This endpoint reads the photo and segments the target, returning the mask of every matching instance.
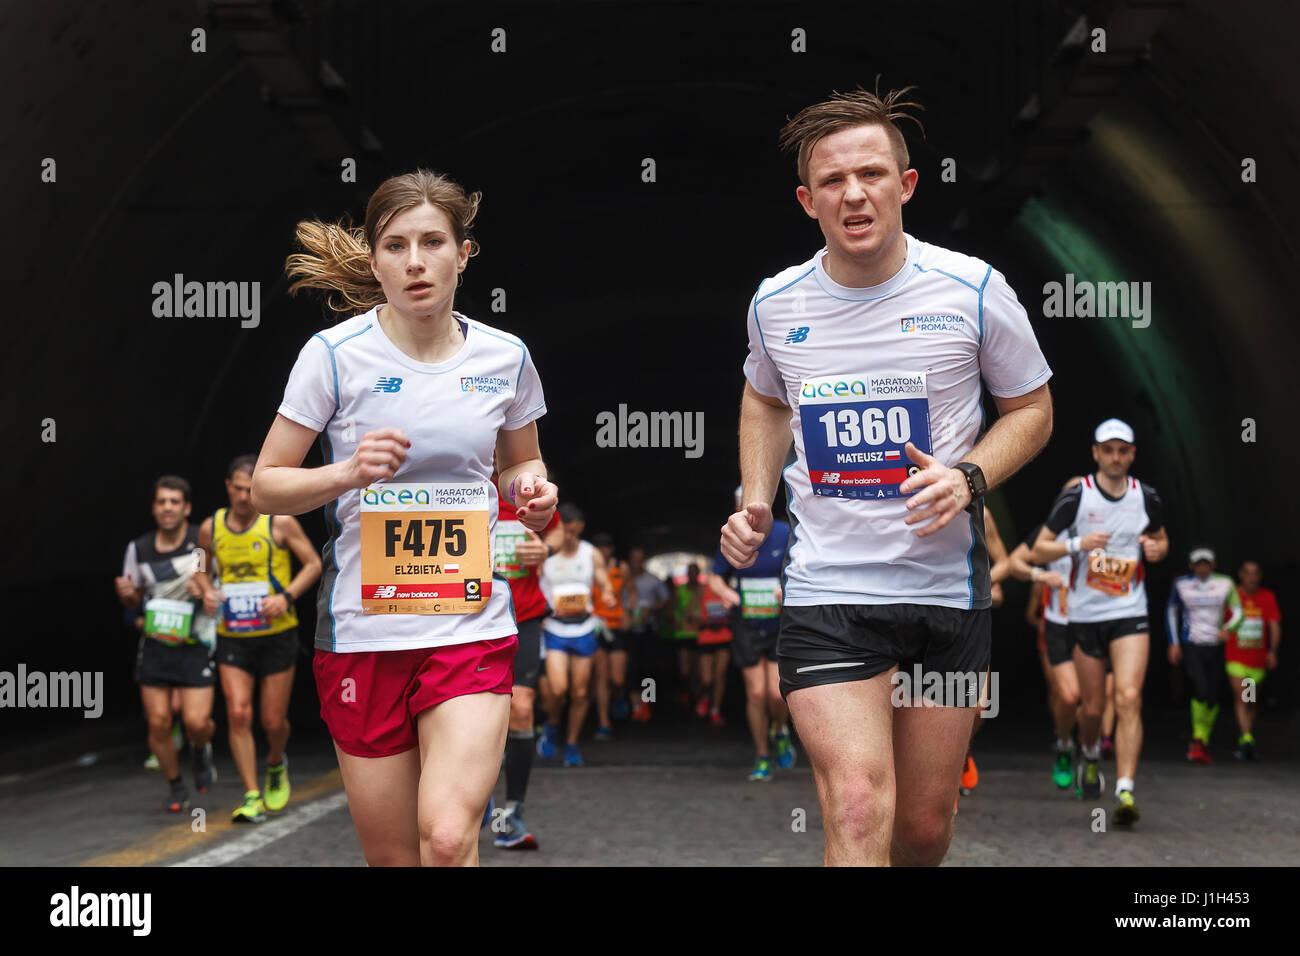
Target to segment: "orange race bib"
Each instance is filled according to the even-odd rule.
[[[1088,567],[1085,583],[1094,589],[1111,596],[1128,595],[1137,567],[1137,560],[1108,554],[1099,549],[1088,553]]]
[[[553,590],[554,614],[557,618],[584,618],[589,615],[590,588],[580,584],[564,584],[555,586]]]
[[[361,606],[364,614],[472,614],[483,610],[490,596],[492,551],[489,530],[489,487],[487,482],[449,483],[378,483],[361,491]]]

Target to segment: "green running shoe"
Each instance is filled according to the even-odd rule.
[[[758,757],[756,761],[753,769],[748,776],[748,781],[769,781],[771,778],[771,760],[767,757]]]
[[[1140,820],[1140,814],[1136,806],[1132,791],[1122,790],[1118,795],[1115,809],[1112,818],[1117,825],[1130,825]]]
[[[266,821],[266,808],[259,792],[254,790],[245,792],[243,803],[232,813],[232,823],[262,823]]]
[[[776,757],[778,766],[782,769],[788,769],[794,766],[797,758],[797,753],[792,743],[789,727],[787,725],[782,728],[770,734],[770,738],[775,744]]]
[[[1104,786],[1104,778],[1100,770],[1100,760],[1089,760],[1085,758],[1079,763],[1077,768],[1076,789],[1077,795],[1084,798],[1099,797]]]
[[[1058,789],[1068,789],[1074,777],[1073,767],[1074,763],[1074,754],[1073,747],[1065,750],[1057,749],[1055,762],[1052,774],[1053,781]]]
[[[265,806],[268,811],[281,811],[288,803],[291,789],[287,772],[287,755],[284,755],[280,764],[274,766],[268,765],[266,769],[265,790]]]

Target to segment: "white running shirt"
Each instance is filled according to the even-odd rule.
[[[908,438],[949,466],[971,451],[982,427],[981,382],[997,397],[1019,397],[1045,384],[1051,375],[1026,314],[1002,275],[985,262],[907,237],[907,260],[896,276],[872,288],[839,286],[823,269],[823,248],[810,260],[763,281],[751,302],[748,318],[749,354],[743,372],[754,390],[790,405],[797,460],[785,470],[793,532],[785,573],[786,605],[919,603],[969,609],[991,606],[988,559],[981,506],[925,539],[904,523],[907,507],[896,491],[911,464],[902,448]]]
[[[302,349],[288,381],[279,414],[322,434],[322,451],[327,464],[351,457],[365,433],[384,427],[403,427],[411,444],[403,466],[392,479],[370,487],[381,492],[386,484],[446,487],[452,484],[476,486],[469,500],[488,515],[487,537],[471,544],[485,549],[489,572],[479,584],[486,599],[481,612],[460,614],[362,613],[360,516],[363,490],[352,489],[325,507],[329,538],[322,551],[323,569],[318,595],[317,649],[341,652],[379,651],[434,647],[508,636],[517,633],[507,581],[491,577],[491,532],[496,522],[498,496],[490,481],[498,430],[517,430],[546,413],[541,383],[527,348],[518,337],[453,312],[465,335],[465,344],[452,358],[438,363],[421,363],[404,354],[388,338],[377,320],[379,306],[314,335]],[[451,560],[450,545],[434,558],[430,540],[405,538],[398,546],[413,554],[409,573],[455,574],[444,563],[436,573],[428,565]],[[434,527],[423,521],[420,530],[432,540]]]
[[[576,554],[568,557],[561,551],[547,558],[543,563],[538,584],[554,612],[543,621],[543,629],[559,637],[581,637],[591,632],[597,624],[593,613],[592,590],[594,586],[594,544],[580,540]]]
[[[1054,533],[1066,532],[1068,537],[1082,537],[1093,531],[1105,531],[1111,534],[1105,549],[1076,556],[1069,581],[1068,614],[1070,623],[1090,623],[1148,616],[1143,554],[1139,539],[1140,534],[1158,532],[1162,526],[1162,506],[1155,489],[1129,476],[1123,496],[1113,500],[1097,487],[1094,475],[1086,475],[1081,483],[1060,493],[1044,525]]]

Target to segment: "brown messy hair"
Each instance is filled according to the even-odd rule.
[[[347,217],[334,224],[313,220],[299,222],[296,228],[296,243],[305,251],[292,254],[286,259],[285,272],[292,281],[288,291],[292,296],[302,289],[325,290],[327,307],[338,313],[363,312],[386,300],[382,287],[370,268],[369,255],[392,220],[399,214],[427,203],[442,210],[449,217],[457,245],[470,238],[470,257],[479,254],[479,245],[468,235],[482,198],[481,192],[468,193],[450,178],[425,168],[386,179],[373,193],[367,203],[364,227],[353,227]]]
[[[883,97],[859,87],[847,93],[833,92],[829,99],[804,108],[781,129],[779,143],[783,152],[795,152],[799,181],[809,188],[809,160],[813,147],[824,137],[849,128],[872,125],[881,126],[889,139],[900,173],[909,168],[910,161],[906,143],[895,121],[905,119],[915,122],[924,137],[923,125],[908,109],[925,110],[921,104],[902,98],[916,86],[908,86],[898,90],[891,90]]]

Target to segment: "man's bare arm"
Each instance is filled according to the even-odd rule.
[[[1053,419],[1052,403],[1048,385],[1044,384],[1031,392],[1015,398],[994,398],[1000,417],[963,460],[979,465],[989,490],[1005,482],[1044,448],[1051,434]]]
[[[790,430],[791,408],[778,399],[763,395],[746,382],[742,399],[739,434],[740,444],[740,463],[742,482],[742,506],[755,502],[761,502],[770,506],[775,497],[786,456],[793,440]]]
[[[732,567],[743,568],[752,565],[758,549],[770,531],[772,523],[771,505],[776,493],[783,464],[792,440],[790,429],[791,409],[779,400],[758,393],[747,381],[742,398],[739,435],[742,485],[741,510],[731,515],[721,530],[720,551]]]

